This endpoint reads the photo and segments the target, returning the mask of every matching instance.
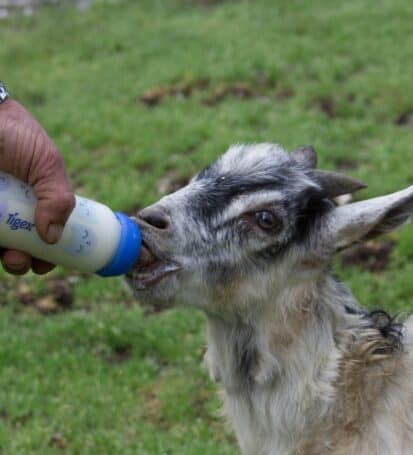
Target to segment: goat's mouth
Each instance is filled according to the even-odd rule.
[[[153,287],[157,284],[164,278],[179,271],[181,267],[178,263],[170,260],[161,259],[147,243],[143,241],[140,255],[133,268],[128,272],[127,276],[133,280],[134,288],[137,290],[144,290]]]

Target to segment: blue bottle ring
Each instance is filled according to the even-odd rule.
[[[108,264],[96,272],[97,275],[104,277],[123,275],[131,269],[139,256],[141,248],[141,236],[139,227],[133,220],[126,215],[120,212],[115,212],[115,215],[121,226],[121,234],[118,247],[114,255]]]

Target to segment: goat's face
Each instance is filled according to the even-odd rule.
[[[315,155],[311,148],[302,149],[290,155],[277,146],[268,143],[252,146],[233,146],[219,160],[196,175],[188,185],[140,212],[138,218],[143,238],[143,252],[140,260],[127,278],[136,295],[146,302],[171,303],[175,301],[203,306],[212,301],[218,302],[226,299],[235,293],[241,297],[253,294],[258,301],[276,279],[285,279],[285,272],[292,272],[292,258],[296,263],[295,247],[304,243],[309,224],[313,223],[317,214],[330,208],[333,204],[324,197],[323,191],[314,175]]]
[[[365,186],[358,181],[338,174],[315,171],[316,157],[310,146],[288,154],[276,145],[261,144],[251,146],[233,146],[217,161],[194,177],[188,185],[140,212],[137,219],[143,235],[143,250],[140,260],[126,277],[136,296],[147,303],[170,304],[175,302],[199,306],[208,312],[225,311],[225,304],[230,301],[241,305],[258,305],[278,289],[285,288],[291,280],[302,280],[305,273],[318,273],[336,248],[334,242],[323,248],[324,239],[336,236],[330,232],[320,237],[321,225],[341,227],[341,219],[328,219],[329,214],[338,210],[332,201],[338,195],[352,192]],[[355,241],[349,236],[348,243]]]

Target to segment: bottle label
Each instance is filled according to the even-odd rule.
[[[5,216],[7,216],[6,223],[10,228],[12,230],[23,230],[30,231],[34,228],[35,224],[22,218],[19,216],[19,212],[15,212],[13,213],[9,213]]]
[[[78,255],[82,256],[89,255],[95,249],[96,245],[96,236],[92,229],[88,226],[83,225],[79,224],[73,224],[70,226],[71,234],[71,238],[69,244],[66,246],[65,251],[73,255]]]

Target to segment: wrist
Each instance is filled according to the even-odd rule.
[[[8,99],[9,97],[9,95],[5,86],[1,80],[0,82],[0,105],[4,104]]]

